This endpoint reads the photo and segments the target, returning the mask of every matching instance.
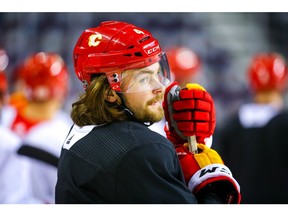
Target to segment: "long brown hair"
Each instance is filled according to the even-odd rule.
[[[106,75],[101,75],[95,77],[82,95],[80,95],[79,100],[73,103],[72,106],[71,117],[74,123],[80,126],[93,125],[97,125],[105,123],[110,123],[113,121],[117,121],[126,120],[127,116],[123,113],[119,107],[122,103],[121,99],[116,101],[115,103],[111,103],[105,100],[110,91],[112,91],[108,82]]]

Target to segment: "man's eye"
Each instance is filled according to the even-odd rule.
[[[148,81],[149,83],[149,78],[147,77],[145,77],[139,80],[139,82],[143,84],[147,83]]]

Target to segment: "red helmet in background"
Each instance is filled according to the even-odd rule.
[[[64,61],[60,55],[52,53],[43,52],[39,52],[26,58],[24,62],[16,68],[14,76],[16,82],[20,82],[24,88],[25,94],[28,100],[45,101],[50,99],[55,98],[63,99],[66,95],[68,91],[69,83],[69,73],[66,65]]]
[[[8,89],[8,83],[7,78],[5,72],[5,70],[8,65],[9,59],[7,54],[5,50],[0,48],[0,92],[5,93]]]
[[[187,47],[181,47],[176,46],[178,47],[173,47],[167,48],[166,53],[171,71],[174,75],[175,81],[179,82],[180,83],[184,81],[188,81],[186,80],[191,78],[195,73],[199,71],[201,64],[199,56],[189,48]]]
[[[92,74],[106,74],[112,90],[121,91],[120,86],[122,72],[126,70],[146,67],[158,62],[160,63],[162,70],[164,67],[163,75],[169,79],[170,79],[170,73],[168,64],[165,55],[162,51],[158,41],[148,31],[125,22],[113,21],[101,22],[98,27],[86,29],[79,38],[74,48],[74,68],[77,76],[83,83],[85,89],[90,82]]]
[[[259,53],[254,56],[248,69],[248,76],[251,88],[255,91],[275,90],[279,91],[283,91],[286,86],[287,78],[287,68],[285,60],[281,54],[275,53]]]
[[[7,79],[5,74],[4,71],[0,71],[0,93],[5,93],[7,91],[8,87]]]

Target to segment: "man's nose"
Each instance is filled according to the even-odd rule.
[[[158,82],[158,85],[154,87],[152,91],[154,94],[158,94],[164,92],[165,88],[163,84],[162,86],[162,84]]]

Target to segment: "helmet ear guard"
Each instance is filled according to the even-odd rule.
[[[84,84],[84,89],[90,84],[91,74],[106,74],[111,87],[115,91],[121,92],[120,83],[122,79],[122,73],[127,70],[136,69],[147,67],[157,62],[160,62],[161,68],[166,64],[162,61],[167,61],[157,40],[148,31],[125,22],[113,21],[107,21],[101,23],[98,27],[86,29],[79,38],[74,48],[74,67],[76,75]],[[164,76],[170,78],[169,66],[162,69],[165,70]]]

